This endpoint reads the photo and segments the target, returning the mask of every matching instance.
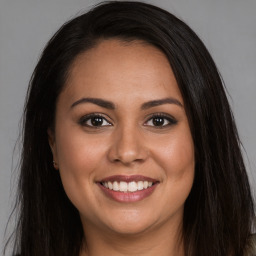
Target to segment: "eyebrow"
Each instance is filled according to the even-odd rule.
[[[72,108],[80,104],[87,103],[91,103],[107,109],[113,110],[115,109],[115,105],[113,102],[105,100],[98,98],[82,98],[75,102],[71,105],[71,109]],[[173,104],[183,107],[183,106],[180,101],[174,98],[165,98],[163,99],[155,100],[146,102],[142,104],[141,109],[144,110],[161,105],[166,104]]]
[[[115,109],[115,105],[112,102],[105,100],[97,98],[82,98],[72,104],[71,107],[72,108],[78,105],[78,104],[87,103],[92,103],[99,106],[107,109],[111,109],[111,110]]]
[[[163,99],[155,100],[147,102],[143,104],[142,103],[141,109],[144,110],[148,109],[152,107],[154,107],[165,104],[173,104],[177,105],[181,107],[183,107],[183,106],[180,101],[174,98],[165,98]]]

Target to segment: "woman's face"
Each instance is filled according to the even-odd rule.
[[[182,97],[171,68],[165,55],[156,48],[140,41],[127,43],[113,39],[100,42],[96,47],[80,55],[73,64],[65,87],[58,99],[56,113],[56,124],[54,133],[49,131],[49,139],[54,159],[57,163],[66,194],[79,212],[86,231],[90,230],[107,231],[122,234],[132,234],[154,230],[161,227],[181,226],[184,204],[190,192],[194,177],[194,147]]]

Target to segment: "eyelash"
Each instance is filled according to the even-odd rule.
[[[146,119],[148,120],[143,124],[146,126],[153,127],[158,129],[162,129],[172,125],[175,125],[177,122],[177,120],[173,117],[169,115],[162,113],[155,113]],[[108,126],[112,126],[112,123],[107,120],[102,114],[98,113],[94,113],[83,116],[79,120],[79,124],[86,127],[94,129],[97,129]],[[151,121],[153,124],[154,120],[153,122],[154,117],[155,119],[157,118],[161,119],[164,121],[164,125],[158,125],[160,126],[154,125],[148,125],[147,123]],[[92,123],[92,119],[94,118],[98,118],[102,119],[103,124],[105,122],[108,124],[106,125],[98,125],[100,126],[95,125],[95,127]],[[87,124],[87,123],[89,120],[91,124]],[[166,119],[168,123],[166,125]]]
[[[177,120],[173,117],[170,115],[162,113],[155,113],[153,114],[149,117],[145,123],[149,122],[150,120],[152,123],[154,118],[159,118],[164,120],[165,123],[166,121],[166,119],[168,123],[160,126],[154,125],[147,125],[149,126],[153,126],[154,128],[161,129],[177,124]]]
[[[112,125],[102,114],[98,113],[93,113],[86,115],[80,118],[79,120],[79,124],[83,126],[96,129],[107,126],[111,126]],[[109,125],[99,126],[90,125],[86,124],[86,123],[91,120],[91,125],[92,123],[92,119],[95,118],[100,118],[104,121],[102,122],[107,122],[108,124]]]

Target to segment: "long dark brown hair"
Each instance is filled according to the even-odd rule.
[[[14,253],[18,253],[22,256],[77,256],[84,239],[82,227],[78,211],[69,200],[64,192],[59,173],[54,170],[52,163],[52,156],[48,142],[47,129],[54,126],[56,101],[66,81],[71,64],[78,55],[96,46],[100,40],[115,38],[125,41],[141,40],[160,49],[167,57],[173,70],[185,103],[186,110],[195,147],[196,156],[195,179],[191,192],[185,203],[183,223],[183,236],[186,256],[236,256],[243,255],[247,241],[251,231],[252,219],[254,215],[252,198],[245,168],[241,152],[241,145],[222,81],[214,62],[203,43],[191,29],[183,22],[170,13],[155,6],[140,2],[112,1],[98,5],[90,11],[64,24],[48,43],[35,69],[30,82],[24,112],[23,147],[22,152],[17,204],[18,220],[14,243]]]

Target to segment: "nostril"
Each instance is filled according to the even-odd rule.
[[[121,163],[127,165],[131,164],[132,163],[139,163],[145,161],[148,155],[148,150],[146,150],[144,146],[144,142],[142,138],[138,136],[134,136],[135,131],[133,133],[126,130],[122,131],[122,135],[118,136],[118,134],[114,134],[116,135],[112,143],[113,143],[110,147],[108,152],[108,156],[109,160],[113,163]]]

